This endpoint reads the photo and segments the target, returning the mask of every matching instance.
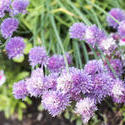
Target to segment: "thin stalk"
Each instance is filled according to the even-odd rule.
[[[97,55],[95,50],[90,44],[89,46],[94,55],[95,59],[99,59],[98,55]]]
[[[105,56],[101,50],[99,49],[98,49],[101,55],[102,59],[104,58],[106,61],[109,67],[113,73],[116,79],[117,78],[119,77],[116,75],[116,72],[111,65],[109,61]]]
[[[76,52],[76,56],[79,63],[80,68],[83,68],[81,57],[81,54],[80,54],[78,42],[74,41],[74,45]]]
[[[50,17],[50,18],[52,25],[53,28],[58,42],[62,51],[64,58],[64,59],[66,66],[67,71],[69,71],[67,58],[66,57],[64,48],[61,40],[57,31],[57,29],[54,18],[51,14]]]
[[[90,2],[92,1],[87,0],[85,0],[99,10],[108,16],[110,16],[116,23],[120,24],[120,22],[108,13],[103,9],[94,3]]]
[[[84,54],[85,62],[87,63],[89,60],[89,58],[86,46],[85,45],[84,41],[82,42],[81,42]]]
[[[90,25],[91,25],[91,22],[84,16],[83,15],[77,7],[69,0],[67,2],[75,11],[81,18],[85,24]]]

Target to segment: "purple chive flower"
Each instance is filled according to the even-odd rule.
[[[116,75],[120,77],[122,75],[123,71],[123,65],[121,60],[119,59],[113,59],[109,61],[110,63],[110,64],[114,70],[116,74]],[[113,73],[108,65],[106,65],[107,70],[114,79],[114,74]]]
[[[84,36],[86,28],[85,24],[83,23],[74,23],[70,28],[69,30],[70,38],[82,40],[84,40]]]
[[[0,18],[3,18],[5,16],[5,12],[8,11],[9,13],[10,9],[11,0],[0,0]]]
[[[82,91],[83,94],[88,93],[93,89],[93,84],[91,75],[88,74],[83,71],[85,70],[81,70],[73,67],[70,67],[69,70],[70,75],[72,76],[72,82],[74,86],[71,92],[73,93],[71,94],[75,94],[73,96],[78,94]],[[62,75],[65,76],[65,74],[68,74],[67,70],[65,69],[62,70]]]
[[[48,59],[48,61],[47,65],[48,69],[52,72],[60,72],[64,67],[65,69],[65,65],[64,56],[62,55],[54,55]],[[69,65],[70,63],[71,65],[72,60],[71,56],[67,53],[66,52],[66,57]]]
[[[86,29],[84,37],[86,42],[87,43],[93,46],[94,48],[95,44],[97,44],[103,40],[106,36],[104,32],[99,29],[96,25],[91,25],[93,26],[88,26]]]
[[[125,87],[123,81],[119,80],[120,79],[115,79],[114,82],[113,86],[111,90],[111,95],[113,99],[114,102],[119,103],[125,103]]]
[[[18,82],[13,85],[13,93],[15,98],[18,99],[24,99],[28,94],[28,92],[26,88],[26,84],[24,80],[22,80]]]
[[[26,86],[28,91],[31,96],[33,96],[37,97],[42,95],[44,88],[44,81],[43,83],[44,78],[43,69],[39,68],[35,69],[37,70],[32,71],[31,77],[26,80]]]
[[[125,20],[125,12],[119,8],[113,8],[113,9],[111,9],[111,11],[109,12],[109,15],[111,15],[111,16],[107,16],[107,21],[109,26],[113,27],[113,28],[117,28],[119,24],[112,17],[114,17],[115,19],[118,20],[120,23],[122,21]],[[111,17],[111,16],[113,16]]]
[[[41,47],[40,46],[32,48],[29,54],[29,59],[30,65],[34,67],[35,66],[38,64],[42,65],[46,64],[48,57],[47,58],[47,53],[44,47]]]
[[[84,68],[84,72],[88,74],[93,75],[100,73],[104,71],[104,66],[102,60],[92,60],[90,61],[86,64]]]
[[[123,38],[125,38],[125,20],[123,20],[122,22],[121,20],[119,27],[118,26],[118,31],[119,35]]]
[[[69,96],[58,92],[56,91],[47,91],[43,93],[42,100],[42,104],[45,109],[49,111],[50,114],[54,117],[58,115],[63,111],[65,110],[67,106],[69,106],[70,101],[69,100]]]
[[[76,113],[82,116],[83,123],[87,123],[94,114],[94,113],[97,109],[96,105],[95,104],[93,99],[86,97],[88,98],[84,98],[84,99],[79,101],[79,102],[76,103]]]
[[[13,32],[17,30],[19,23],[17,19],[13,18],[8,18],[4,20],[1,25],[1,31],[2,35],[6,40],[9,36],[10,38],[13,34]]]
[[[106,38],[100,42],[98,46],[100,50],[101,49],[105,54],[109,55],[113,53],[113,52],[117,47],[116,41],[111,37],[107,38]]]
[[[47,90],[51,89],[52,90],[56,90],[57,80],[57,79],[59,75],[58,73],[52,73],[47,76],[45,76],[44,81],[44,86]]]
[[[29,0],[15,0],[12,2],[12,6],[14,13],[14,15],[20,13],[26,13],[26,9],[29,4]]]
[[[9,41],[8,43],[7,41],[6,47],[6,51],[8,55],[8,56],[10,59],[16,57],[21,56],[23,53],[25,46],[25,44],[23,38],[19,37],[13,37],[15,38],[11,38]]]
[[[82,92],[83,94],[88,93],[93,89],[93,84],[91,80],[91,76],[83,72],[84,71],[73,67],[70,67],[69,70],[69,72],[66,71],[66,69],[62,70],[62,72],[60,76],[58,77],[57,82],[57,91],[61,91],[59,92],[66,94],[66,93],[70,94],[71,99],[74,100],[79,100],[81,98],[80,93]]]
[[[110,89],[112,88],[113,80],[111,76],[107,73],[103,72],[105,73],[100,73],[94,76],[92,80],[94,85],[92,90],[90,94],[88,94],[88,96],[94,98],[95,100],[96,101],[100,103],[105,97],[110,95]]]
[[[82,76],[80,75],[82,74],[80,69],[79,69],[72,67],[70,69],[69,67],[69,72],[68,72],[65,70],[63,70],[61,75],[58,77],[57,82],[57,90],[65,94],[67,93],[71,94],[72,93],[79,94],[81,91],[81,83],[80,85],[81,81],[80,81]]]

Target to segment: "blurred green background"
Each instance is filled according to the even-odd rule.
[[[88,25],[95,24],[100,28],[104,30],[108,33],[112,30],[107,26],[106,17],[107,12],[112,8],[120,8],[125,9],[125,0],[30,0],[30,4],[28,8],[28,13],[25,15],[19,15],[18,18],[20,22],[19,28],[15,34],[24,37],[26,42],[25,57],[20,59],[9,60],[6,55],[5,50],[1,47],[2,52],[0,54],[0,69],[4,69],[7,79],[6,83],[0,87],[0,111],[4,111],[6,118],[12,117],[12,115],[17,114],[17,118],[22,121],[23,117],[23,112],[26,110],[27,106],[32,105],[32,99],[27,98],[23,101],[14,99],[12,92],[12,87],[13,83],[25,78],[29,76],[31,69],[28,63],[28,59],[27,55],[32,47],[38,45],[44,45],[46,48],[49,55],[56,53],[61,55],[64,51],[72,53],[73,59],[73,65],[79,68],[83,68],[84,64],[91,58],[91,53],[88,52],[85,44],[76,40],[71,40],[69,37],[69,28],[73,23],[78,22],[83,22]],[[82,123],[79,117],[73,115],[70,109],[63,114],[65,118],[72,122],[75,120],[76,125],[81,125]],[[119,107],[115,105],[110,105],[114,112],[120,112],[123,118],[121,124],[124,124],[125,118],[125,107],[123,106]],[[101,114],[103,118],[103,120],[96,115],[94,117],[90,123],[90,125],[98,125],[102,122],[106,122],[107,118],[106,118],[105,114]],[[38,106],[38,110],[44,110],[39,105]],[[0,35],[0,39],[3,43],[4,41]]]

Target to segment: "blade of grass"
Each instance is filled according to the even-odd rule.
[[[66,66],[67,71],[69,71],[68,66],[68,62],[66,57],[64,48],[60,37],[59,36],[56,26],[55,21],[53,15],[50,15],[50,17],[51,23],[53,28],[58,42],[62,51],[64,58],[64,59]]]
[[[83,68],[81,57],[79,46],[77,41],[74,41],[74,45],[76,52],[76,56],[79,64],[79,68]]]
[[[85,60],[86,64],[89,60],[89,58],[86,46],[84,42],[85,41],[81,42],[84,54],[83,52]]]
[[[83,15],[80,11],[80,10],[73,4],[74,3],[69,0],[67,2],[74,10],[81,18],[85,24],[90,25],[91,25],[91,22],[85,17],[87,16],[83,16]]]
[[[116,79],[117,78],[119,77],[116,75],[116,72],[111,65],[109,61],[105,56],[101,50],[99,49],[98,49],[101,55],[103,61],[103,59],[105,59],[109,67],[113,73]],[[97,46],[97,48],[98,48],[98,47]]]
[[[110,16],[116,23],[120,24],[120,22],[108,13],[103,9],[94,3],[90,2],[92,1],[86,0],[88,3],[92,5],[99,10],[108,16]]]

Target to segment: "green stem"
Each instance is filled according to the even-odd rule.
[[[86,46],[85,45],[84,41],[81,42],[84,54],[85,62],[87,63],[89,60],[89,58]]]
[[[94,3],[90,2],[92,1],[87,0],[85,0],[99,10],[108,16],[110,16],[116,23],[120,24],[120,22],[108,13],[103,9]]]

